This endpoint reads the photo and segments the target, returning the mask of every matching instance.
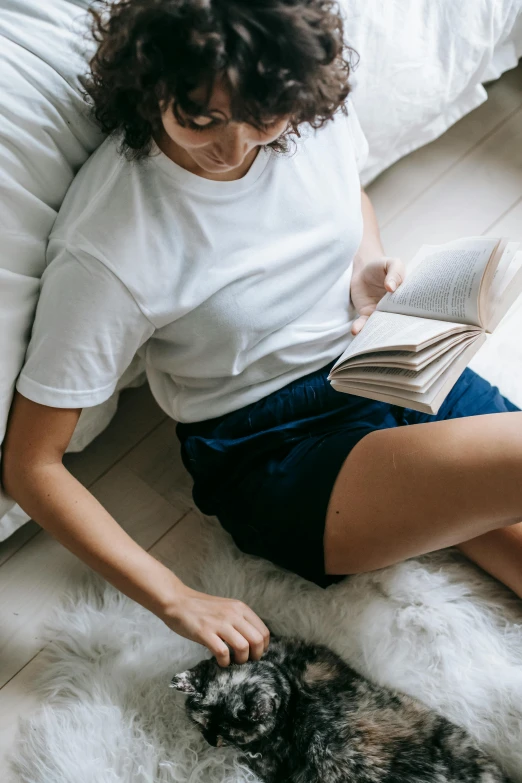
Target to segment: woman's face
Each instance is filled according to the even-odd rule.
[[[209,110],[216,118],[202,117],[185,117],[180,109],[183,118],[187,124],[184,128],[177,121],[171,106],[162,110],[162,119],[164,131],[172,142],[200,168],[206,172],[217,174],[229,172],[239,168],[255,156],[253,150],[276,140],[284,131],[288,124],[288,117],[274,118],[274,123],[261,132],[247,124],[230,121],[230,103],[228,95],[220,82],[216,81],[211,97]],[[196,89],[188,96],[195,101],[204,99],[202,89]]]

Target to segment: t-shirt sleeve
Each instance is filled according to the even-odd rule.
[[[35,402],[56,408],[77,408],[94,406],[108,399],[114,391],[120,378],[138,350],[154,332],[154,326],[142,312],[129,290],[103,263],[83,251],[64,247],[44,270],[32,332],[23,367],[15,385],[21,394]]]
[[[354,150],[358,171],[361,172],[367,162],[369,153],[369,144],[361,126],[351,98],[347,100],[348,118],[348,126]]]

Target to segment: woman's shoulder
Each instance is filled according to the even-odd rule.
[[[80,169],[73,180],[61,205],[51,233],[51,237],[58,236],[66,241],[75,229],[88,221],[102,209],[106,208],[106,204],[111,201],[111,194],[118,185],[118,180],[124,167],[123,161],[117,152],[116,141],[109,136],[89,158]]]
[[[361,125],[351,95],[346,101],[343,110],[338,111],[334,119],[337,128],[340,133],[342,138],[348,138],[352,150],[356,160],[357,168],[360,173],[366,164],[369,153],[369,147],[367,139]]]
[[[76,175],[65,197],[50,235],[67,242],[74,236],[80,234],[94,242],[101,232],[105,231],[109,222],[112,234],[132,228],[137,202],[143,203],[142,194],[145,179],[151,174],[147,161],[134,161],[127,159],[120,149],[120,138],[111,136],[106,138],[99,148],[93,153]]]
[[[72,266],[82,263],[91,273],[102,274],[106,270],[127,289],[143,311],[147,312],[152,302],[160,299],[171,277],[179,272],[179,265],[172,262],[177,247],[177,258],[181,257],[179,233],[169,225],[167,231],[157,203],[166,201],[155,168],[148,159],[137,161],[128,160],[120,151],[118,140],[108,137],[93,154],[79,172],[68,191],[49,238],[46,255],[46,267],[57,268],[61,258],[68,258]],[[168,241],[173,246],[166,248]]]
[[[368,142],[359,121],[351,95],[334,113],[326,122],[315,128],[309,124],[305,125],[299,144],[306,149],[315,150],[326,167],[330,164],[338,168],[344,158],[348,161],[354,157],[357,169],[360,173],[366,164],[369,152]]]

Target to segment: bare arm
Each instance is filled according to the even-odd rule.
[[[382,244],[377,218],[372,203],[365,192],[361,187],[361,206],[363,221],[363,234],[360,246],[353,260],[353,270],[350,291],[351,300],[359,317],[353,321],[351,332],[355,335],[361,330],[383,296],[388,292],[393,292],[404,280],[407,272],[402,260],[386,256]]]
[[[359,268],[370,261],[376,258],[385,256],[385,252],[383,247],[377,218],[373,206],[369,197],[361,187],[361,206],[363,218],[363,237],[358,250],[354,258],[354,268]]]
[[[82,409],[58,409],[36,404],[16,392],[9,418],[2,465],[2,482],[6,491],[26,512],[55,538],[118,589],[158,616],[164,616],[176,599],[183,584],[171,571],[150,555],[130,537],[87,489],[71,475],[61,462]]]
[[[136,543],[83,485],[72,476],[61,462],[82,409],[58,409],[38,404],[15,392],[9,418],[1,468],[1,481],[6,492],[37,522],[62,544],[119,590],[158,616],[173,630],[208,647],[216,656],[221,665],[229,665],[229,652],[224,640],[235,650],[235,662],[245,662],[249,656],[259,658],[268,644],[269,631],[251,609],[240,601],[205,595],[189,588],[167,568]]]

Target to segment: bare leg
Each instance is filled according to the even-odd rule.
[[[522,521],[509,527],[495,530],[466,542],[461,543],[458,547],[467,557],[493,576],[503,582],[518,595],[522,598]]]
[[[324,539],[326,574],[347,574],[373,570],[428,552],[460,544],[463,552],[522,596],[522,526],[515,524],[522,520],[522,412],[506,412],[459,418],[375,431],[364,437],[351,452],[343,466],[334,487],[328,508]]]

